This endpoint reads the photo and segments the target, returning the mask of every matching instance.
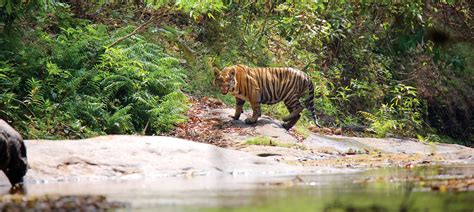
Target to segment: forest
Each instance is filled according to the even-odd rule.
[[[174,130],[177,124],[188,122],[187,112],[192,104],[190,98],[214,97],[233,107],[234,98],[220,94],[214,81],[213,68],[221,69],[234,64],[244,64],[251,67],[295,67],[310,75],[316,90],[315,107],[323,127],[336,128],[351,126],[366,126],[371,130],[363,136],[415,138],[422,141],[455,143],[474,146],[474,54],[473,5],[468,1],[324,1],[307,1],[279,0],[275,1],[199,0],[154,1],[148,0],[66,1],[46,0],[1,0],[0,6],[0,118],[8,122],[27,139],[87,138],[98,135],[113,134],[162,135]],[[274,117],[281,117],[288,113],[283,104],[264,107],[263,113]],[[296,125],[296,131],[303,132],[313,125],[308,110]]]
[[[0,211],[106,211],[110,210],[177,211],[474,211],[474,7],[470,0],[411,1],[321,0],[84,0],[0,0]]]

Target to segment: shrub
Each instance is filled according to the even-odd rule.
[[[4,62],[0,64],[0,100],[0,117],[14,123],[27,138],[47,137],[85,137],[99,134],[132,133],[155,134],[171,130],[173,125],[186,119],[184,113],[187,107],[186,96],[180,91],[184,81],[184,75],[177,59],[165,54],[161,47],[147,41],[142,37],[136,36],[128,41],[109,49],[103,47],[113,39],[108,33],[105,26],[88,25],[83,27],[63,29],[60,34],[53,36],[38,31],[28,37],[35,43],[16,50],[20,56],[13,61],[14,66]],[[110,34],[122,34],[120,30]],[[126,31],[131,29],[121,29]]]
[[[369,122],[372,129],[376,132],[379,137],[384,137],[389,132],[397,135],[413,137],[417,136],[417,131],[422,127],[421,111],[422,112],[421,104],[417,97],[416,88],[402,84],[398,84],[391,88],[391,97],[389,103],[383,103],[376,112],[372,114],[367,112],[359,111],[359,113]]]

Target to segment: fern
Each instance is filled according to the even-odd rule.
[[[131,121],[132,117],[130,113],[129,113],[132,107],[131,106],[127,106],[118,110],[108,117],[107,118],[106,123],[107,121],[107,126],[105,131],[108,133],[113,134],[129,133],[134,131],[133,125]]]
[[[161,132],[165,132],[171,130],[175,124],[184,122],[188,119],[183,114],[188,109],[188,105],[182,103],[186,101],[186,96],[180,92],[173,92],[164,97],[157,108],[154,108],[149,111],[151,115],[150,119],[152,131]]]
[[[102,87],[103,91],[107,98],[113,98],[115,94],[117,94],[118,91],[123,88],[125,90],[133,90],[133,85],[134,87],[135,82],[129,78],[125,76],[117,75],[113,75],[106,78],[100,83]]]
[[[376,132],[379,137],[383,137],[389,132],[400,135],[416,137],[416,132],[422,123],[421,119],[420,104],[419,100],[416,98],[417,94],[416,89],[410,86],[406,86],[402,84],[398,84],[393,87],[391,91],[393,98],[391,99],[389,104],[382,104],[374,114],[362,111],[358,111],[358,114],[370,123],[371,128]]]
[[[372,123],[376,121],[376,117],[372,114],[364,111],[358,111],[357,113],[360,115],[368,121]]]
[[[42,83],[42,81],[41,80],[37,80],[33,78],[31,78],[28,82],[29,92],[24,101],[27,105],[36,106],[40,106],[43,102]]]
[[[185,104],[186,98],[180,91],[184,81],[184,73],[177,59],[168,56],[159,45],[148,42],[144,37],[136,36],[110,49],[105,49],[101,47],[119,34],[128,31],[128,28],[109,33],[104,26],[88,25],[84,27],[61,29],[61,33],[54,37],[38,31],[38,40],[27,49],[22,49],[15,63],[28,65],[13,67],[4,62],[0,63],[0,119],[15,120],[18,127],[27,138],[48,138],[67,137],[78,138],[107,133],[140,133],[155,134],[169,130],[177,123],[184,120]]]

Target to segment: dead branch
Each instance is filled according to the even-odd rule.
[[[136,28],[130,33],[122,37],[121,37],[108,46],[106,47],[109,48],[110,48],[114,46],[132,36],[145,30],[147,26],[155,21],[160,19],[168,14],[168,10],[164,10],[160,15],[158,15],[155,13],[144,23]]]

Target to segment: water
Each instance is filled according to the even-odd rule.
[[[127,202],[127,209],[160,209],[160,211],[219,211],[223,210],[244,211],[474,211],[474,164],[463,166],[438,166],[420,167],[411,169],[399,168],[382,169],[356,173],[346,174],[307,175],[297,176],[220,176],[176,177],[142,180],[75,181],[71,182],[27,183],[25,189],[27,196],[58,195],[105,195],[109,201]]]

